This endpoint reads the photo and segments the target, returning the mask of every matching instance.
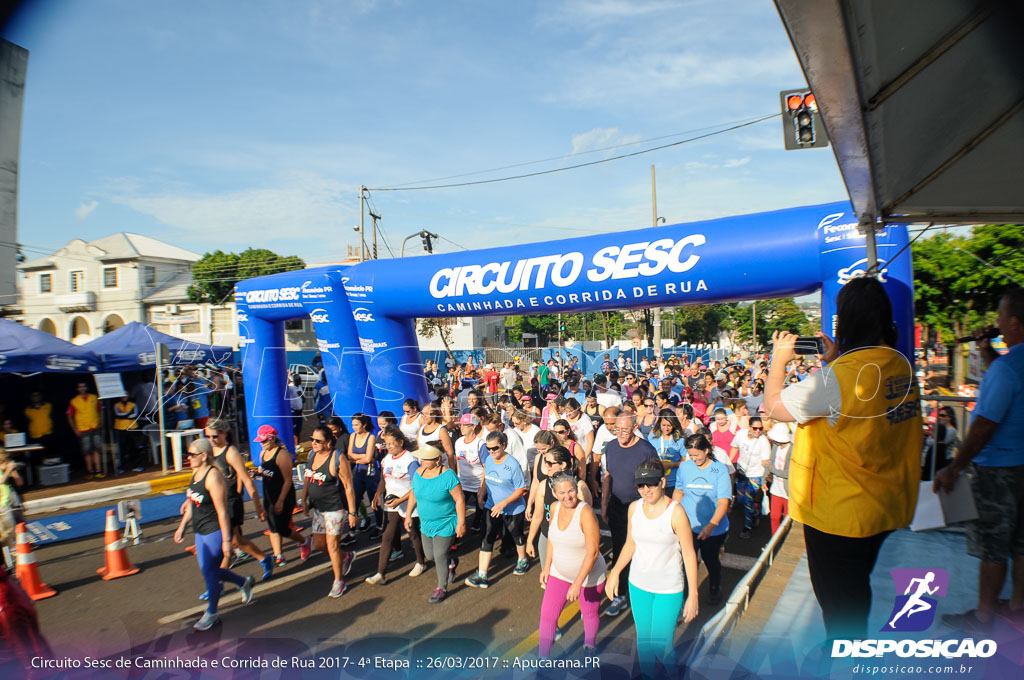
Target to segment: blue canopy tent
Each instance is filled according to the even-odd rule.
[[[9,320],[0,319],[0,372],[15,373],[32,373],[43,372],[66,373],[98,373],[101,369],[101,361],[94,352],[55,337],[46,332],[31,328]]]
[[[232,347],[211,345],[197,343],[163,333],[138,322],[131,322],[84,345],[102,359],[104,370],[111,372],[129,371],[155,367],[157,344],[161,343],[168,347],[170,358],[168,365],[186,365],[203,364],[209,361],[219,364],[230,363],[233,357]]]

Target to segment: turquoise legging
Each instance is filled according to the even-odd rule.
[[[637,650],[641,671],[644,678],[655,678],[656,661],[661,660],[670,678],[675,676],[674,636],[677,621],[683,602],[683,593],[661,594],[649,593],[629,583],[630,604],[636,628]]]

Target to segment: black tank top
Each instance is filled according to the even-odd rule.
[[[276,458],[281,448],[279,447],[273,451],[269,460],[263,459],[261,454],[259,471],[263,479],[263,497],[264,505],[271,508],[276,502],[284,485],[284,481],[281,469],[276,462]],[[294,499],[295,489],[293,484],[289,489],[288,495]]]
[[[544,497],[543,514],[541,526],[541,532],[547,538],[548,532],[551,513],[550,509],[552,505],[558,502],[555,496],[550,483],[550,477],[543,472],[543,468],[537,471],[538,480],[542,484],[544,491]],[[578,487],[579,479],[574,476]]]
[[[193,478],[187,490],[187,498],[192,503],[191,512],[193,529],[196,534],[207,535],[219,530],[220,526],[215,506],[206,485],[205,481],[212,468],[200,479]]]
[[[331,475],[329,469],[333,453],[327,456],[323,464],[315,470],[307,466],[304,473],[305,483],[308,488],[308,500],[310,507],[314,508],[321,512],[332,512],[344,509],[342,501],[341,490],[338,477]]]
[[[227,488],[227,496],[229,502],[240,496],[239,483],[238,477],[235,470],[226,459],[226,454],[230,446],[226,446],[219,455],[214,455],[212,462],[221,472],[224,477]]]

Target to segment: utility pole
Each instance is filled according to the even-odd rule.
[[[656,356],[660,355],[661,341],[661,313],[662,311],[660,307],[653,307],[653,330],[654,352]],[[655,167],[652,163],[651,170],[652,194],[652,227],[658,227],[658,217],[656,199]]]
[[[758,346],[757,340],[756,329],[756,299],[752,306],[753,313],[752,322],[752,341],[755,354]]]
[[[366,189],[362,184],[359,191],[359,198],[360,220],[359,224],[360,240],[360,247],[359,262],[365,261],[364,212],[364,196]]]

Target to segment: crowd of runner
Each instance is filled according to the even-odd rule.
[[[767,361],[759,357],[692,364],[678,358],[643,360],[637,365],[607,357],[600,372],[587,379],[573,363],[535,363],[523,371],[516,363],[450,366],[445,380],[430,361],[424,374],[432,390],[429,403],[405,399],[401,413],[353,414],[351,431],[339,417],[328,417],[311,434],[312,451],[302,469],[301,503],[292,482],[293,459],[272,425],[258,427],[254,472],[263,479],[261,498],[236,449],[225,442],[223,423],[207,422],[208,448],[196,442],[189,451],[195,472],[189,498],[206,586],[207,613],[195,626],[203,630],[214,624],[222,580],[239,584],[247,603],[252,584],[228,569],[252,558],[260,561],[265,581],[285,562],[286,539],[296,543],[303,561],[316,549],[328,553],[334,575],[328,597],[340,597],[346,590],[357,532],[381,542],[375,569],[364,583],[385,588],[389,565],[403,558],[407,540],[416,559],[408,577],[422,576],[432,564],[436,582],[428,597],[430,603],[442,603],[459,577],[471,588],[486,589],[491,584],[494,562],[506,560],[515,576],[525,576],[538,559],[537,577],[544,591],[540,613],[540,655],[547,656],[559,635],[557,619],[567,602],[578,601],[585,629],[584,648],[595,646],[602,603],[607,617],[632,609],[644,664],[670,663],[675,623],[693,621],[702,600],[712,607],[722,601],[721,556],[733,505],[743,506],[743,539],[768,514],[774,531],[786,513],[786,479],[792,430],[761,415]],[[242,535],[244,491],[252,498],[258,518],[267,522],[271,552],[267,554]],[[800,381],[820,367],[814,359],[794,362],[789,380]],[[310,536],[295,529],[292,510],[297,506],[313,519]],[[698,594],[697,555],[708,569],[707,594]],[[459,575],[459,558],[480,545],[476,564]],[[600,546],[602,525],[611,532],[610,560]],[[217,561],[214,545],[224,546]]]

